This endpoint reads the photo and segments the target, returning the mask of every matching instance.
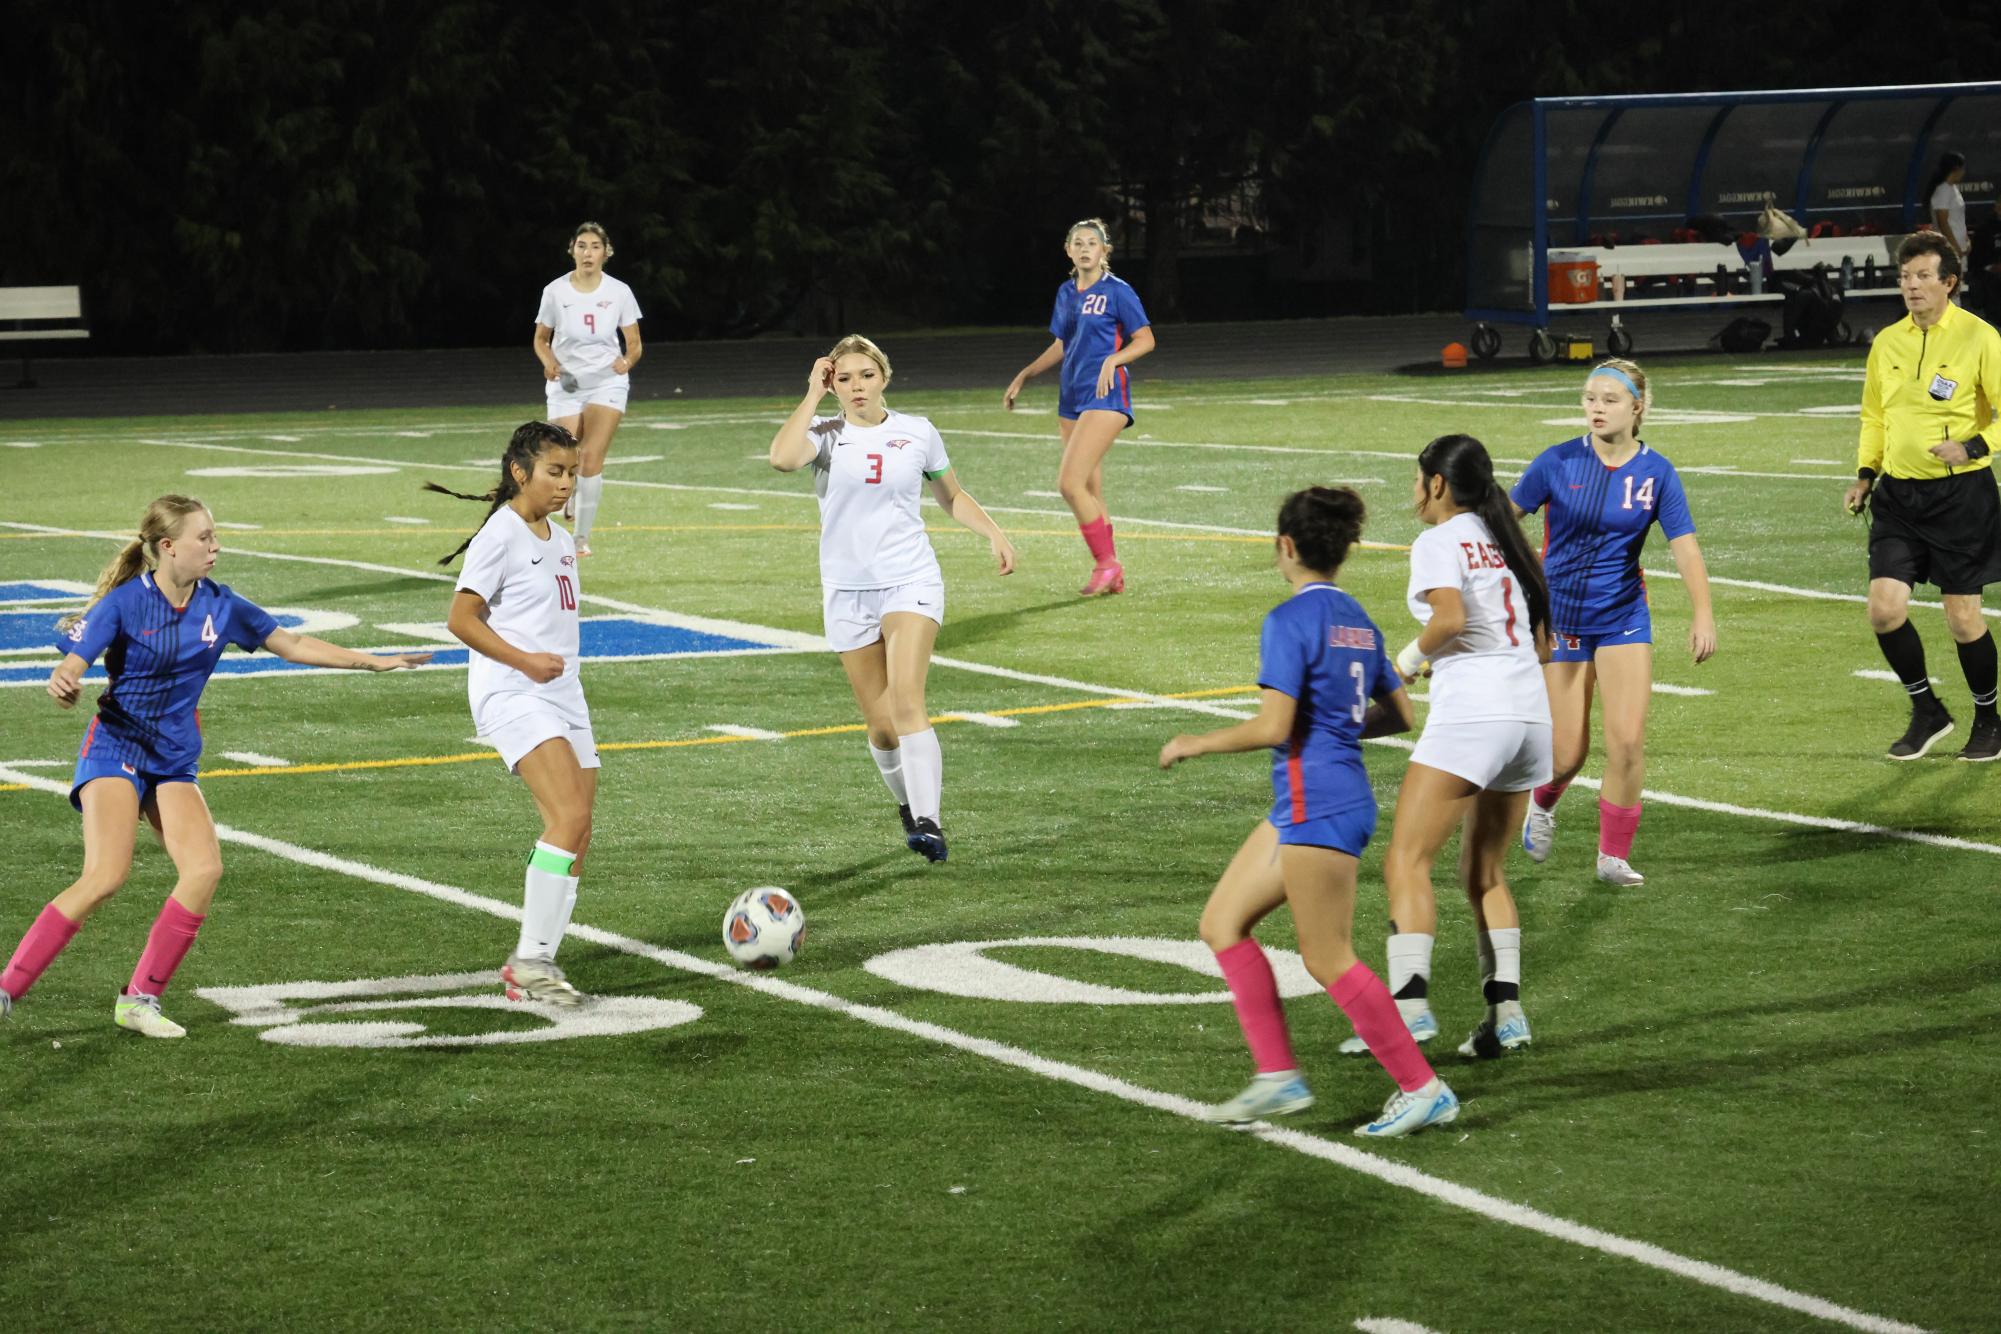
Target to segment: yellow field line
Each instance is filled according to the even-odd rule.
[[[492,750],[437,756],[398,757],[390,759],[208,770],[200,774],[203,780],[226,777],[307,775],[492,761],[496,756]],[[1128,695],[980,712],[993,717],[1020,717],[1108,707],[1120,704],[1145,702],[1144,697]],[[599,751],[642,751],[728,744],[762,740],[758,738],[720,734],[711,736],[600,744]],[[793,739],[865,732],[865,723],[852,723],[780,732],[779,739]],[[1241,694],[1256,690],[1256,686],[1244,685],[1159,695],[1163,699],[1191,700]],[[943,713],[928,719],[934,724],[965,721],[960,713]],[[0,793],[34,790],[24,784],[0,784]]]

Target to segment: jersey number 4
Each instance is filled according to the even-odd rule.
[[[1653,506],[1655,496],[1656,478],[1648,477],[1636,492],[1634,486],[1634,478],[1629,476],[1624,479],[1624,500],[1622,509],[1631,510],[1637,500],[1642,508],[1650,512]]]
[[[202,642],[207,645],[212,645],[218,642],[219,636],[214,625],[213,614],[205,615],[200,637]]]

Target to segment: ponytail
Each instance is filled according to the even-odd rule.
[[[545,422],[529,422],[515,430],[503,455],[499,482],[492,490],[480,495],[457,492],[432,482],[423,483],[422,489],[465,500],[489,503],[489,509],[481,524],[521,492],[521,483],[514,475],[514,466],[519,465],[524,475],[531,476],[536,462],[548,448],[578,448],[578,441],[565,428]],[[467,549],[479,530],[475,529],[458,547],[436,563],[448,566]]]
[[[137,536],[125,545],[100,573],[88,607],[60,618],[57,631],[66,633],[83,620],[88,610],[115,589],[158,566],[158,542],[176,537],[187,515],[207,509],[203,502],[185,495],[167,494],[152,501],[140,523]]]
[[[1531,632],[1540,635],[1550,631],[1550,598],[1541,562],[1522,531],[1507,492],[1494,477],[1491,460],[1483,444],[1471,435],[1455,434],[1436,438],[1420,453],[1419,466],[1424,478],[1443,475],[1455,504],[1478,515],[1491,534],[1528,605]]]

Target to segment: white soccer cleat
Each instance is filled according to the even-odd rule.
[[[1417,1043],[1422,1044],[1437,1036],[1440,1030],[1436,1019],[1432,1012],[1427,1009],[1413,1019],[1407,1018],[1406,1023],[1412,1037]],[[1359,1035],[1344,1040],[1338,1047],[1340,1054],[1363,1055],[1369,1053],[1369,1047]]]
[[[114,1009],[114,1020],[118,1026],[150,1038],[177,1039],[185,1036],[185,1028],[163,1016],[159,997],[143,993],[129,995],[121,994],[117,999]]]
[[[1489,1014],[1457,1049],[1462,1056],[1480,1059],[1494,1059],[1529,1045],[1532,1041],[1529,1025],[1518,1001],[1505,1001],[1491,1008]]]
[[[1601,882],[1620,887],[1635,887],[1644,883],[1644,877],[1624,859],[1600,853],[1597,859],[1596,875]]]
[[[1555,820],[1554,811],[1543,810],[1531,796],[1522,832],[1521,845],[1532,861],[1539,863],[1546,861],[1553,847]]]
[[[13,997],[3,989],[0,989],[0,1019],[5,1019],[10,1015],[13,1004]]]
[[[1399,1091],[1390,1098],[1383,1111],[1375,1120],[1355,1128],[1354,1135],[1370,1138],[1389,1138],[1406,1136],[1431,1125],[1448,1123],[1456,1119],[1460,1109],[1459,1100],[1441,1078],[1434,1093]]]
[[[500,971],[508,999],[514,1001],[540,1001],[568,1007],[580,1004],[583,996],[567,981],[563,972],[550,959],[533,959],[515,955],[510,958]]]
[[[1257,1075],[1242,1092],[1232,1099],[1208,1110],[1203,1115],[1207,1121],[1222,1124],[1245,1124],[1270,1117],[1292,1114],[1311,1107],[1314,1099],[1307,1085],[1297,1072]]]

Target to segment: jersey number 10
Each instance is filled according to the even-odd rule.
[[[559,597],[559,605],[562,610],[575,611],[578,605],[573,583],[568,576],[561,574],[555,575]]]

